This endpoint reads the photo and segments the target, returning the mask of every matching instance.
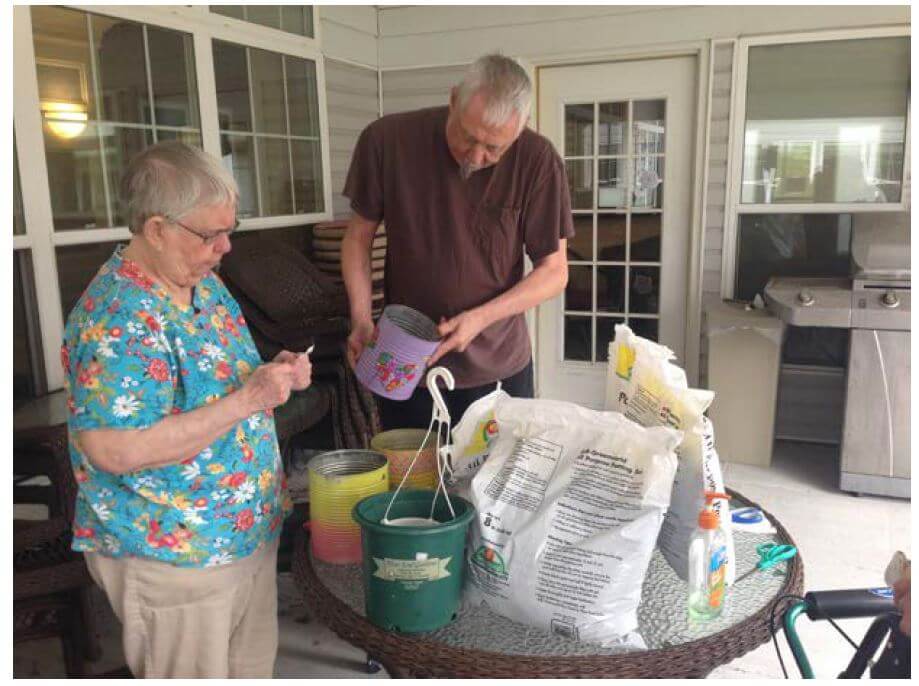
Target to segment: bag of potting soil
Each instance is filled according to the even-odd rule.
[[[495,407],[499,401],[510,398],[509,394],[501,390],[499,381],[496,390],[470,404],[457,425],[452,430],[452,443],[447,450],[451,486],[456,490],[468,492],[469,482],[488,458],[493,444],[498,432],[498,427],[495,417]]]
[[[598,412],[560,401],[509,398],[498,401],[494,412],[499,430],[488,459],[472,480],[470,497],[477,510],[470,532],[467,602],[482,603],[501,615],[570,639],[643,649],[644,643],[637,631],[637,614],[642,585],[669,499],[677,462],[674,452],[682,433],[666,427],[645,428],[615,412]]]
[[[605,408],[620,412],[643,426],[669,426],[683,431],[683,439],[676,451],[679,463],[668,508],[658,541],[662,554],[681,579],[688,579],[688,547],[693,532],[697,525],[699,512],[704,508],[704,491],[723,492],[724,486],[720,462],[714,446],[713,426],[704,413],[715,397],[712,391],[689,388],[684,370],[673,363],[674,353],[664,346],[636,335],[626,325],[616,325],[614,340],[610,343]],[[729,517],[730,511],[727,501],[717,499],[712,506],[718,514],[726,537],[728,558],[725,583],[732,584],[735,577],[735,556]]]

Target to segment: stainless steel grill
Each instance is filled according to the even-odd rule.
[[[852,279],[806,278],[772,278],[764,290],[766,302],[776,315],[790,325],[845,328],[851,330],[846,386],[846,404],[841,453],[840,488],[849,491],[910,498],[910,316],[911,304],[909,258],[909,219],[870,215],[854,226],[851,248]]]

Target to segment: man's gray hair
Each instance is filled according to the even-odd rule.
[[[120,190],[122,206],[132,233],[140,233],[144,224],[151,216],[161,215],[178,220],[189,212],[200,207],[238,203],[239,190],[232,173],[215,157],[197,148],[178,141],[167,141],[148,147],[132,158],[122,177]]]
[[[487,101],[484,115],[485,123],[491,126],[500,126],[508,122],[515,113],[521,115],[520,128],[524,126],[529,116],[532,97],[532,84],[525,70],[513,59],[497,53],[483,56],[470,65],[457,88],[457,103],[461,111],[465,108],[472,96],[477,93],[482,93]]]

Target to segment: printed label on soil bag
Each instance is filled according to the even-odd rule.
[[[561,456],[562,446],[542,439],[525,439],[518,441],[514,451],[496,476],[487,487],[486,494],[497,501],[529,511],[536,511],[542,503],[550,479]]]
[[[494,548],[487,545],[480,545],[470,559],[470,563],[480,570],[478,577],[478,582],[483,591],[494,597],[507,599],[507,592],[508,576],[506,563],[502,555]]]
[[[494,408],[499,401],[510,397],[505,391],[498,389],[475,401],[468,407],[460,421],[452,430],[453,443],[445,452],[449,466],[448,484],[450,491],[468,499],[471,480],[488,458],[493,444],[498,436],[498,424],[495,418]]]
[[[644,428],[615,412],[600,413],[560,401],[509,399],[498,404],[495,413],[500,429],[490,456],[472,482],[471,497],[479,513],[470,532],[468,601],[482,602],[501,615],[571,639],[642,648],[644,644],[636,632],[642,582],[669,498],[676,466],[673,450],[682,434],[667,428]]]
[[[571,544],[590,537],[598,531],[620,526],[632,522],[641,509],[637,506],[642,497],[642,469],[629,466],[628,458],[604,454],[591,449],[580,453],[575,460],[571,481],[561,498],[557,502],[549,538],[564,544]]]
[[[570,483],[556,504],[547,537],[547,548],[538,565],[536,601],[591,616],[602,616],[602,609],[594,606],[601,593],[617,575],[616,565],[622,561],[621,556],[606,549],[594,535],[631,524],[642,512],[643,469],[630,466],[627,458],[605,454],[594,450],[584,450],[576,457]],[[588,543],[592,539],[597,542],[593,546]]]

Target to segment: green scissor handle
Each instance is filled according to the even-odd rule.
[[[779,545],[772,543],[758,545],[756,549],[760,557],[760,561],[757,565],[757,569],[764,570],[769,569],[781,561],[791,559],[797,554],[797,550],[795,546],[785,544]]]

